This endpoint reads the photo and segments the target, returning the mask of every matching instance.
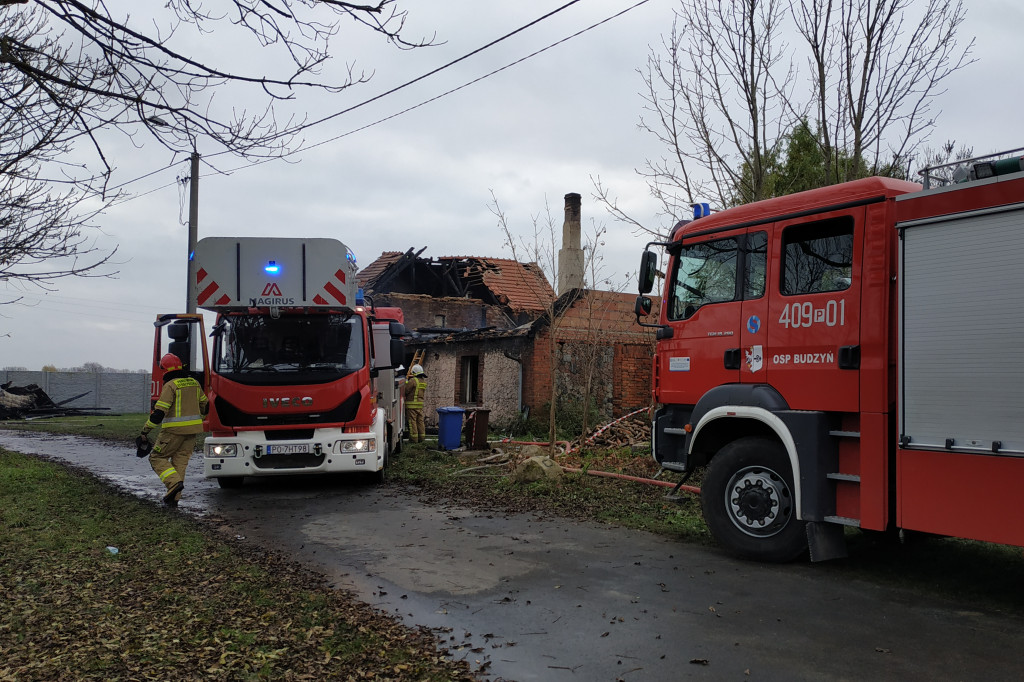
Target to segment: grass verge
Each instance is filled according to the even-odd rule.
[[[447,660],[429,630],[411,629],[355,600],[349,593],[328,588],[317,576],[279,557],[245,550],[216,539],[193,521],[122,494],[87,475],[73,473],[63,467],[0,448],[0,594],[4,594],[0,618],[0,679],[37,680],[74,679],[193,679],[230,680],[309,679],[473,680],[466,664]]]

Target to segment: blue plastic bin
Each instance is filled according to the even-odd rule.
[[[437,409],[438,417],[438,441],[439,447],[443,450],[452,450],[456,449],[460,446],[463,417],[465,410],[460,407],[442,407]]]

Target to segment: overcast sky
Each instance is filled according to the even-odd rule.
[[[292,161],[245,167],[237,158],[211,157],[201,170],[199,236],[296,236],[337,238],[349,246],[363,268],[385,251],[427,247],[424,256],[464,255],[510,257],[489,206],[493,190],[513,229],[532,235],[532,217],[548,208],[561,226],[564,193],[582,193],[584,231],[606,224],[603,275],[616,283],[635,269],[645,240],[612,220],[593,198],[592,176],[600,176],[624,209],[654,228],[665,225],[635,169],[664,152],[653,139],[637,129],[643,84],[637,71],[670,27],[675,0],[651,0],[613,20],[471,86],[365,130],[344,135],[487,74],[635,5],[638,0],[585,0],[521,34],[418,84],[307,131],[308,145],[332,139]],[[0,306],[0,367],[71,367],[94,361],[113,368],[138,369],[149,367],[155,315],[185,311],[188,192],[175,178],[188,175],[187,157],[180,164],[128,186],[136,196],[100,217],[96,245],[102,249],[118,248],[116,278],[61,279],[58,291],[18,290],[24,304]],[[337,65],[354,60],[373,75],[371,82],[337,94],[305,99],[313,118],[349,107],[467,53],[565,4],[564,0],[419,0],[407,3],[409,37],[435,34],[445,45],[404,53],[382,45],[374,36],[349,26]],[[975,63],[952,77],[936,108],[942,110],[931,144],[955,138],[982,153],[1022,146],[1018,68],[1024,59],[1019,30],[1024,24],[1024,9],[1014,0],[971,2],[960,41],[976,36]],[[120,143],[115,152],[115,185],[168,165],[174,159],[162,147],[151,143],[140,150]]]

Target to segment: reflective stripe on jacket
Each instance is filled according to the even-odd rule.
[[[199,382],[190,377],[182,377],[173,379],[165,383],[158,400],[155,405],[155,409],[164,411],[165,416],[162,422],[162,428],[175,433],[186,434],[201,433],[203,429],[203,416],[208,410],[208,400]]]

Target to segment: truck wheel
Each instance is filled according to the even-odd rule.
[[[218,477],[217,479],[218,483],[221,488],[230,489],[238,488],[242,487],[244,480],[244,476],[234,476],[230,477]]]
[[[742,557],[764,561],[783,562],[794,560],[807,550],[806,523],[797,519],[796,501],[793,492],[793,475],[789,459],[781,445],[774,441],[762,438],[749,437],[737,440],[723,447],[712,459],[706,471],[702,486],[701,501],[705,519],[716,540],[731,552]]]

